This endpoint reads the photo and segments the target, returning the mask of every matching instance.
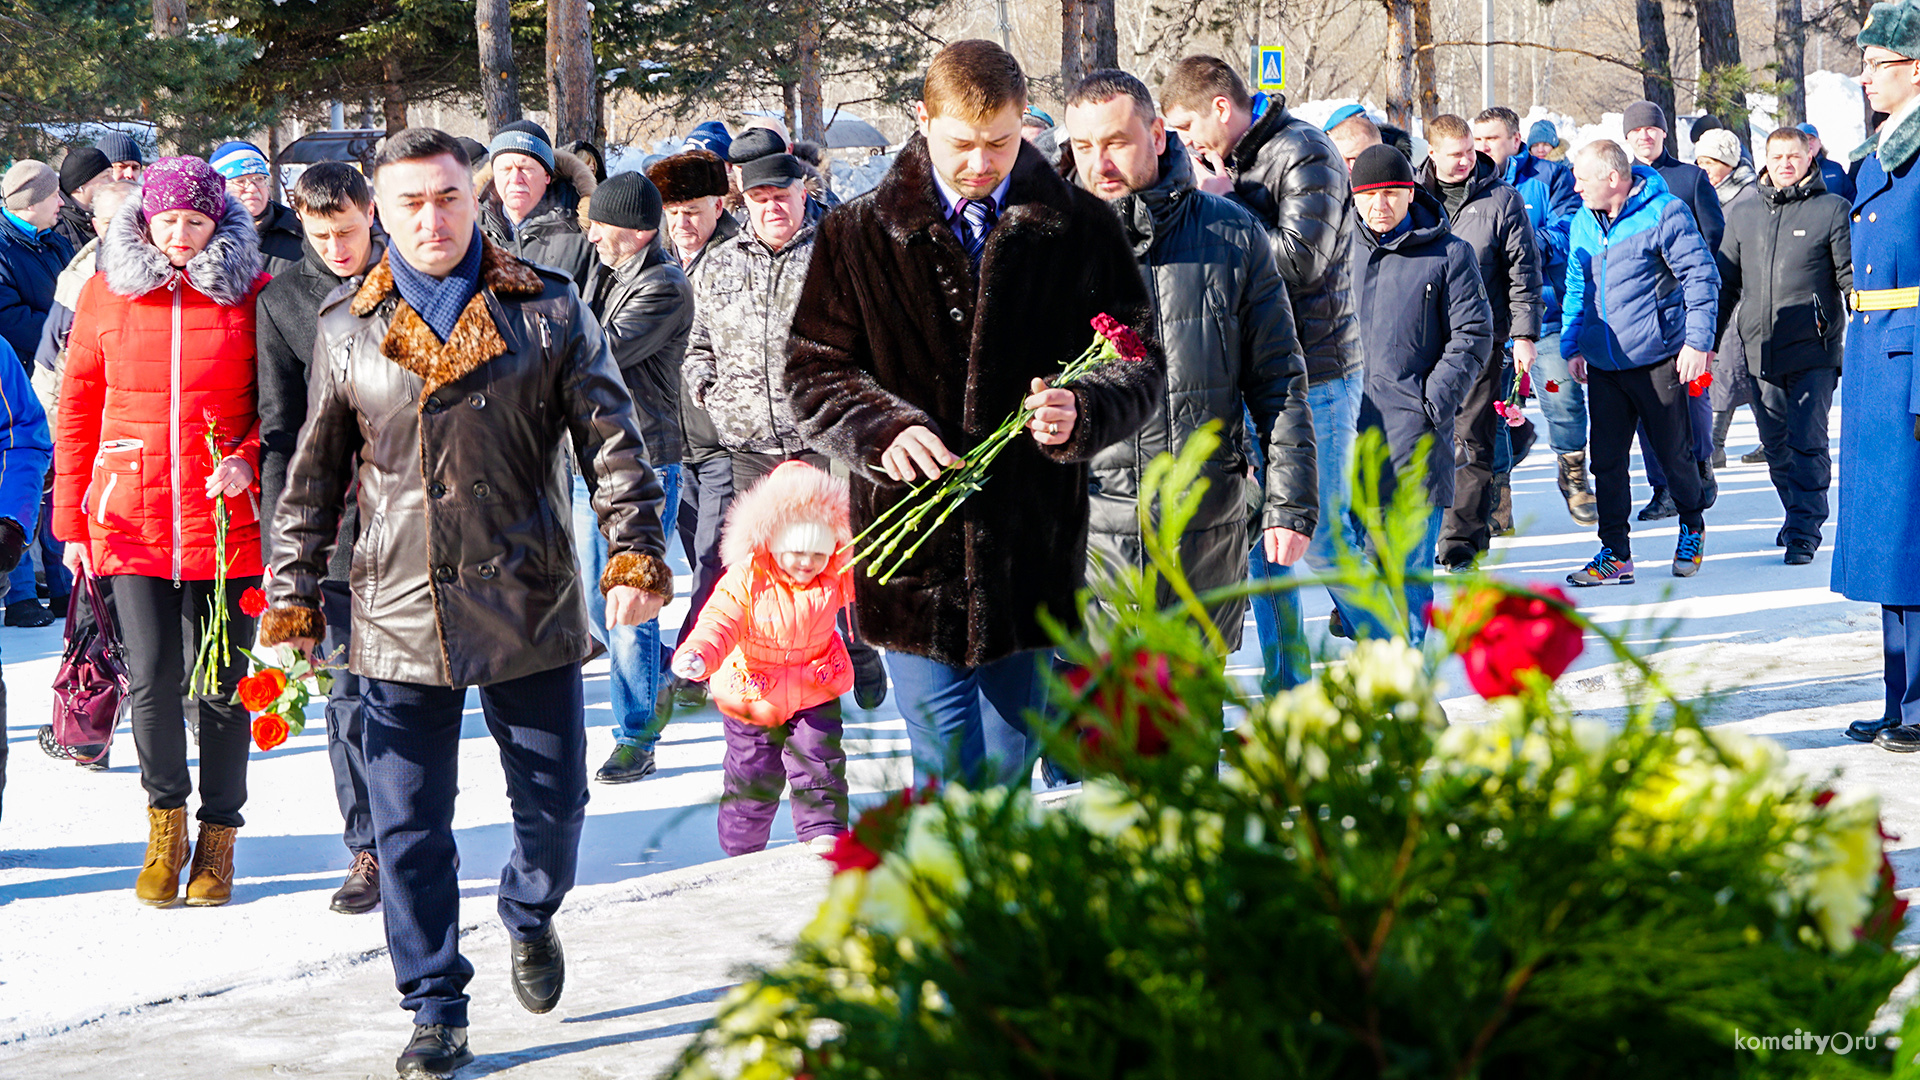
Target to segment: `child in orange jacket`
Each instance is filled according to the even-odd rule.
[[[691,633],[675,652],[673,671],[689,681],[710,680],[710,695],[722,711],[725,731],[724,798],[717,823],[722,847],[731,856],[765,849],[783,788],[792,781],[794,827],[799,840],[823,853],[848,826],[848,799],[839,697],[854,685],[851,661],[835,623],[838,612],[852,600],[848,490],[846,483],[804,462],[786,461],[731,506],[721,546],[726,569]]]

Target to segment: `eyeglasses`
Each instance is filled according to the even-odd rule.
[[[262,176],[246,175],[227,179],[227,186],[232,189],[255,191],[265,191],[270,189],[270,181],[268,177]]]
[[[1916,58],[1897,57],[1897,58],[1874,60],[1863,60],[1864,68],[1861,74],[1870,78],[1889,67],[1897,65],[1914,63]]]

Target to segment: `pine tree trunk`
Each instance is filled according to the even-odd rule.
[[[1643,89],[1646,99],[1660,106],[1671,125],[1676,114],[1674,87],[1671,81],[1671,53],[1664,20],[1664,11],[1661,0],[1636,0],[1637,19],[1640,38],[1643,76]]]
[[[396,132],[408,126],[408,100],[402,84],[402,65],[397,55],[390,54],[383,59],[384,128],[388,133]]]
[[[1778,66],[1776,78],[1782,85],[1776,108],[1776,122],[1783,126],[1798,124],[1806,119],[1805,76],[1805,57],[1806,31],[1800,0],[1776,0],[1774,30],[1775,55]]]
[[[1431,0],[1412,0],[1415,53],[1414,61],[1418,114],[1424,122],[1440,115],[1436,81],[1436,62],[1433,49],[1432,14]]]
[[[1118,47],[1115,0],[1083,0],[1082,57],[1085,73],[1118,67]]]
[[[175,38],[184,37],[187,32],[187,14],[185,0],[152,0],[152,23],[154,36],[162,38]]]
[[[797,67],[800,75],[797,90],[799,127],[793,129],[796,138],[815,140],[825,146],[826,136],[822,89],[818,55],[820,32],[817,18],[810,9],[803,21],[797,45]]]
[[[1386,57],[1387,76],[1386,109],[1389,122],[1402,127],[1410,127],[1415,98],[1413,49],[1414,45],[1414,20],[1411,0],[1383,0],[1388,17],[1388,31]]]
[[[1700,61],[1702,73],[1743,66],[1734,0],[1699,0],[1697,7],[1700,35]],[[1727,104],[1716,106],[1717,110],[1734,114],[1717,117],[1738,133],[1744,131],[1749,112],[1744,91],[1735,91],[1722,96]]]
[[[577,140],[595,141],[594,62],[588,0],[547,0],[548,22],[548,71],[549,111],[553,121],[553,136],[557,148]]]
[[[783,120],[789,135],[798,130],[799,106],[799,88],[797,82],[782,83]]]
[[[522,119],[511,35],[509,0],[476,0],[476,24],[486,121],[489,133],[496,133],[504,125]]]
[[[1062,23],[1060,79],[1063,95],[1068,94],[1081,80],[1087,69],[1082,65],[1081,32],[1085,0],[1061,0]]]

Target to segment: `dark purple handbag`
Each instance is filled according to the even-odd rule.
[[[71,605],[66,626],[64,655],[53,685],[54,693],[52,739],[71,757],[84,762],[102,759],[110,746],[122,702],[131,685],[123,646],[113,622],[113,614],[102,598],[94,575],[82,574],[90,620],[79,618],[79,603]]]

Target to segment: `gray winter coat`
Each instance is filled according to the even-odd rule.
[[[1817,169],[1799,183],[1781,191],[1763,174],[1755,188],[1760,198],[1731,205],[1720,251],[1725,297],[1739,302],[1738,323],[1751,374],[1771,381],[1809,368],[1841,366],[1843,333],[1850,316],[1844,302],[1854,286],[1848,203],[1828,191]],[[1860,268],[1863,287],[1874,287],[1871,265]]]
[[[1286,287],[1273,262],[1260,223],[1236,203],[1195,190],[1191,163],[1175,136],[1170,136],[1157,185],[1114,202],[1155,305],[1167,366],[1166,398],[1137,434],[1100,452],[1091,464],[1089,548],[1094,564],[1146,566],[1137,515],[1140,478],[1148,462],[1164,452],[1178,453],[1190,435],[1209,422],[1219,421],[1221,444],[1200,474],[1208,487],[1181,543],[1182,564],[1197,592],[1240,583],[1247,576],[1249,455],[1242,409],[1250,411],[1266,449],[1264,525],[1311,535],[1318,517],[1318,488],[1311,412],[1306,402],[1307,380]],[[1213,611],[1216,624],[1233,648],[1239,643],[1247,603],[1240,599]]]
[[[694,316],[694,296],[690,282],[657,241],[616,269],[596,264],[588,283],[587,297],[594,314],[604,327],[612,352],[632,397],[651,465],[677,464],[682,460],[681,372]]]
[[[1449,231],[1472,246],[1491,308],[1493,340],[1502,343],[1510,337],[1537,340],[1541,332],[1542,276],[1539,250],[1523,196],[1515,188],[1501,180],[1489,156],[1477,153],[1474,170],[1466,182],[1465,200],[1449,218]],[[1421,167],[1420,184],[1444,204],[1444,195],[1431,158]]]
[[[1225,162],[1235,178],[1234,197],[1254,212],[1267,229],[1276,262],[1290,293],[1297,332],[1306,355],[1310,382],[1317,383],[1358,372],[1356,310],[1347,261],[1354,230],[1348,215],[1350,178],[1336,145],[1316,126],[1287,113],[1284,96],[1271,95],[1268,109],[1241,137]]]
[[[707,411],[726,450],[770,454],[792,454],[808,448],[793,415],[784,381],[789,332],[814,249],[815,226],[806,224],[779,252],[772,251],[747,227],[725,241],[714,241],[702,255],[694,273],[695,315],[683,376],[688,381],[695,403]]]

